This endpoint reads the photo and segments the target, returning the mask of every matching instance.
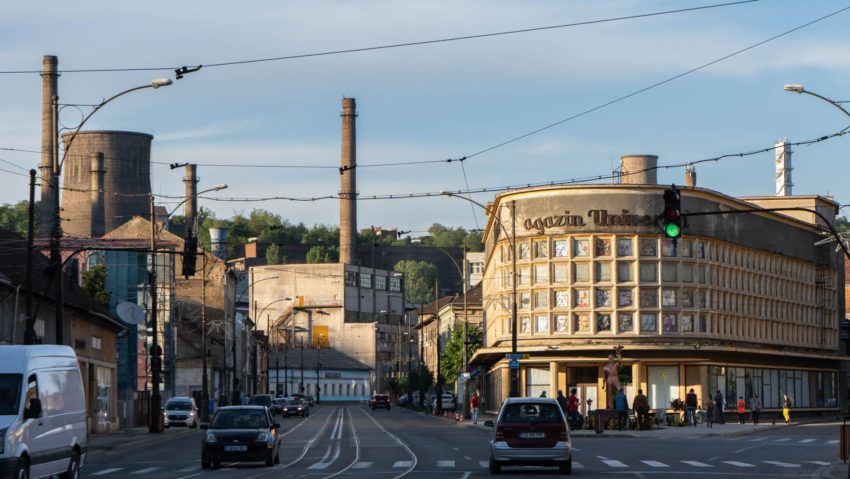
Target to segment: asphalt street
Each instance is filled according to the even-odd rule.
[[[324,479],[336,477],[353,478],[465,478],[490,476],[487,467],[491,430],[433,417],[399,408],[373,411],[361,405],[323,405],[313,409],[309,418],[281,418],[283,445],[279,465],[266,468],[263,464],[233,463],[216,470],[201,470],[200,449],[204,431],[176,434],[171,430],[155,440],[99,455],[89,460],[83,470],[83,477],[103,478],[187,479],[197,477],[254,479],[297,478]],[[821,477],[838,458],[838,424],[832,423],[782,427],[753,434],[730,437],[623,438],[601,437],[574,437],[573,476],[580,477],[632,478],[803,477]],[[561,475],[554,469],[524,467],[503,469],[501,476],[523,478]]]

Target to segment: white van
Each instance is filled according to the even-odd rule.
[[[0,477],[18,479],[41,478],[57,475],[64,479],[77,479],[81,465],[85,462],[87,443],[86,412],[83,387],[76,355],[70,347],[50,345],[32,346],[0,346]]]

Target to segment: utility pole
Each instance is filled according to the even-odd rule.
[[[34,253],[34,201],[36,174],[36,170],[32,169],[29,171],[30,179],[28,214],[27,256],[26,261],[27,268],[26,275],[26,314],[24,338],[24,344],[29,345],[35,344],[36,337],[34,329],[35,319],[32,314],[32,293]],[[11,338],[14,344],[15,338]],[[17,317],[12,320],[17,320]]]
[[[59,179],[60,175],[58,154],[59,142],[56,138],[52,152],[53,162],[51,181],[54,192],[52,198],[54,202],[50,247],[50,263],[55,283],[55,343],[60,345],[64,344],[64,305],[61,248],[60,244],[62,233],[61,225]],[[53,125],[52,132],[58,136],[58,96],[54,95],[52,99],[52,121]]]
[[[463,403],[461,410],[464,419],[470,418],[468,407],[469,400],[468,379],[467,374],[469,370],[468,345],[468,311],[467,304],[468,282],[467,248],[464,244],[463,251],[463,272],[462,276],[463,284],[463,309],[464,319],[462,328],[463,368],[463,395],[462,399]]]
[[[201,333],[202,349],[202,403],[201,412],[203,422],[209,422],[209,398],[207,364],[207,337],[206,314],[206,271],[207,267],[206,252],[201,252],[204,256],[202,275],[202,296],[201,323],[202,335]]]
[[[320,354],[321,344],[317,342],[316,346],[317,348],[317,352],[316,375],[316,404],[320,404],[320,390],[321,392],[320,383],[320,369],[321,365],[320,360]]]
[[[517,351],[517,284],[518,280],[517,275],[516,227],[516,208],[515,201],[512,199],[511,204],[512,248],[511,246],[512,268],[512,288],[511,295],[512,299],[511,320],[511,353],[515,355]],[[519,397],[519,370],[515,368],[510,368],[510,390],[509,397]]]
[[[442,377],[440,373],[441,367],[441,324],[439,312],[439,279],[438,276],[435,280],[435,315],[437,324],[436,345],[437,356],[436,361],[436,405],[435,410],[438,415],[442,413]]]
[[[164,428],[161,410],[162,404],[160,392],[160,380],[161,356],[162,350],[158,343],[157,281],[156,264],[157,255],[156,242],[156,220],[155,213],[154,196],[151,192],[149,196],[151,227],[150,231],[151,263],[151,270],[149,274],[151,305],[150,309],[152,330],[152,344],[150,348],[150,358],[152,374],[152,390],[150,400],[150,412],[149,433],[162,433]]]

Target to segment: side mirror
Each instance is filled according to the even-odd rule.
[[[484,426],[487,427],[491,427],[491,428],[495,426],[495,425],[494,421],[490,420],[488,420],[484,422]]]
[[[209,428],[209,425],[207,424],[200,424],[199,428],[205,430]]]
[[[25,408],[24,413],[24,419],[32,419],[40,417],[42,414],[42,405],[40,399],[36,397],[30,399],[29,407]]]
[[[280,423],[275,423],[272,425],[272,429],[280,429],[281,425]]]

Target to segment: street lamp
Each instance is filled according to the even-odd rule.
[[[54,147],[51,152],[52,162],[49,181],[54,190],[53,201],[53,215],[50,234],[50,264],[53,277],[56,281],[55,288],[55,328],[56,344],[64,344],[64,305],[63,290],[61,278],[61,267],[62,261],[60,244],[62,233],[60,217],[60,210],[59,180],[62,165],[74,140],[82,128],[93,115],[112,100],[129,93],[146,88],[156,88],[173,84],[171,79],[155,79],[149,84],[139,86],[125,90],[103,101],[94,107],[82,120],[70,136],[64,149],[61,162],[59,159],[59,122],[58,117],[59,111],[58,96],[54,95],[51,100],[52,118],[51,131],[55,133]],[[36,321],[28,316],[25,331],[25,339],[35,339],[34,326]]]
[[[252,395],[257,394],[257,383],[259,374],[257,370],[257,349],[255,345],[253,349],[252,372]],[[261,310],[259,314],[255,314],[253,318],[254,324],[254,332],[256,330],[259,319],[262,315],[270,306],[283,301],[290,301],[293,299],[289,297],[285,297],[269,303]],[[270,322],[270,318],[267,317],[266,333],[270,339],[271,332],[269,326]],[[256,301],[254,298],[253,303],[255,313],[256,311]],[[267,374],[268,372],[268,354],[267,356]]]
[[[238,295],[236,293],[236,286],[233,290],[233,322],[232,326],[233,342],[231,346],[232,358],[232,367],[231,384],[232,388],[231,393],[231,403],[236,405],[239,401],[238,399],[236,365],[237,361],[236,348],[237,334],[236,305],[240,298],[252,288],[256,284],[260,282],[279,278],[279,276],[270,276],[254,281],[247,285],[244,291]]]
[[[846,109],[841,106],[839,102],[830,99],[814,92],[807,90],[800,84],[787,84],[783,86],[785,91],[793,92],[798,94],[802,94],[804,93],[818,98],[832,105],[841,111],[850,118],[850,113]]]
[[[151,303],[151,324],[153,341],[149,351],[151,357],[152,383],[152,391],[150,401],[150,417],[149,432],[163,432],[163,425],[160,412],[161,408],[161,397],[159,387],[160,381],[161,359],[162,349],[158,343],[158,327],[156,262],[157,254],[156,237],[157,239],[155,208],[155,197],[151,192],[149,196],[150,208],[150,223],[151,269],[149,276]],[[203,364],[202,385],[202,411],[207,408],[208,402],[207,398],[206,348],[205,304],[202,304],[202,360]],[[218,191],[228,187],[224,184],[220,184],[196,194],[196,196],[213,191]],[[173,210],[164,217],[163,221],[168,219],[181,206],[192,198],[188,197],[175,206]]]
[[[516,357],[517,351],[517,291],[516,238],[516,214],[515,201],[511,200],[511,216],[512,234],[508,233],[505,227],[500,219],[496,222],[505,234],[505,236],[511,238],[510,246],[512,263],[511,317],[511,351],[512,357]],[[510,390],[509,397],[519,397],[519,373],[518,369],[510,368]],[[462,196],[449,191],[441,191],[441,195],[462,199],[483,209],[489,215],[490,209],[484,205],[468,197]]]

